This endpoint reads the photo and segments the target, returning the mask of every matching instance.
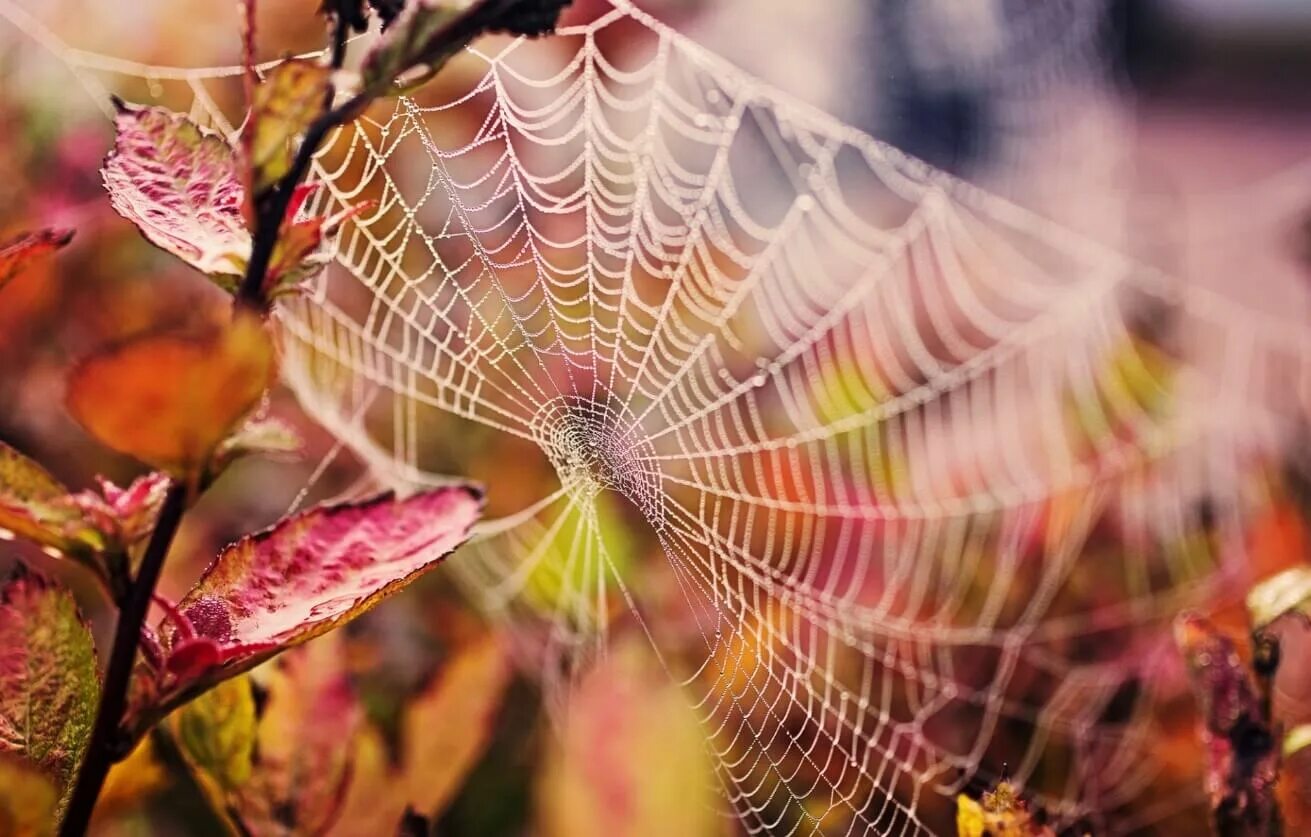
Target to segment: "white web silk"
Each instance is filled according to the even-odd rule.
[[[918,833],[947,828],[954,794],[1010,777],[1056,821],[1123,830],[1169,813],[1152,751],[1157,667],[1169,656],[1167,622],[1181,607],[1208,603],[1243,572],[1241,536],[1250,461],[1298,429],[1311,387],[1308,342],[1293,330],[1146,268],[924,165],[759,83],[647,16],[626,6],[548,40],[483,43],[451,70],[463,92],[436,104],[401,98],[393,110],[339,130],[315,162],[312,212],[334,212],[367,198],[378,201],[336,239],[336,260],[305,297],[279,307],[286,378],[308,410],[394,486],[444,480],[427,461],[471,439],[504,438],[542,455],[556,477],[545,495],[484,526],[448,566],[476,601],[511,624],[549,687],[589,660],[622,625],[644,629],[701,714],[727,802],[748,833]],[[183,87],[194,117],[231,131],[212,89],[236,71],[149,69],[70,50],[38,32],[87,84],[118,85],[126,76]],[[1143,310],[1169,319],[1169,339],[1146,333]]]

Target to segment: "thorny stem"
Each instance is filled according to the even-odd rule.
[[[121,726],[141,635],[163,564],[181,520],[188,496],[187,484],[175,481],[170,484],[140,566],[119,615],[98,712],[85,755],[60,831],[61,837],[73,837],[86,833],[93,810],[111,766],[126,756]]]

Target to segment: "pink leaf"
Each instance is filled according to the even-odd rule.
[[[251,237],[242,217],[244,190],[234,151],[225,138],[204,129],[180,115],[159,107],[140,107],[118,102],[116,145],[106,161],[102,172],[114,209],[137,226],[149,241],[214,277],[240,277],[251,250]]]
[[[281,649],[306,641],[356,617],[433,566],[466,539],[481,510],[481,492],[468,486],[452,486],[429,491],[401,500],[387,494],[362,502],[320,507],[288,519],[263,532],[246,537],[224,550],[178,607],[196,634],[215,643],[218,653],[216,665],[225,677],[249,668]]]
[[[143,539],[152,530],[168,485],[168,476],[160,472],[153,472],[137,478],[125,489],[102,477],[96,477],[101,492],[83,491],[69,496],[69,501],[111,541],[123,545],[131,545]]]

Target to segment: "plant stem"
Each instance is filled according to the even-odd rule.
[[[141,634],[166,555],[177,531],[186,505],[188,490],[185,483],[175,481],[170,484],[139,569],[119,615],[97,715],[90,739],[60,831],[61,837],[74,837],[85,833],[111,765],[125,757],[121,724],[127,705],[127,700]]]
[[[319,146],[330,130],[354,115],[354,106],[362,103],[359,96],[342,108],[331,109],[335,90],[329,84],[324,101],[324,112],[307,129],[290,168],[274,188],[256,198],[256,215],[251,257],[234,303],[237,307],[248,307],[262,314],[267,312],[269,302],[264,291],[266,276],[288,206],[296,187],[304,177]],[[341,68],[345,58],[348,23],[340,12],[335,16],[331,50],[331,67],[335,70]]]

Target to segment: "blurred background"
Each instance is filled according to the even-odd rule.
[[[640,7],[766,82],[948,172],[1019,203],[1168,273],[1302,328],[1311,325],[1311,9],[1304,0],[824,0],[642,0]],[[97,169],[113,138],[102,90],[86,87],[39,41],[52,39],[83,53],[154,65],[189,67],[232,65],[238,55],[236,4],[211,0],[0,0],[0,233],[38,226],[73,226],[79,234],[65,254],[32,270],[0,293],[0,439],[42,461],[67,484],[84,488],[97,473],[123,484],[139,472],[137,464],[104,451],[83,435],[62,409],[63,376],[72,358],[146,328],[184,325],[225,300],[220,292],[147,244],[108,207]],[[711,769],[668,684],[639,653],[624,651],[578,688],[580,711],[603,722],[560,737],[547,724],[535,678],[509,673],[470,687],[490,708],[474,709],[468,764],[436,820],[439,834],[734,834],[738,827],[725,817],[670,819]],[[407,704],[495,632],[441,571],[350,627],[341,657],[393,763]],[[346,492],[360,477],[362,465],[300,411],[289,392],[277,392],[266,409],[301,427],[308,448],[299,462],[242,462],[213,489],[184,528],[161,589],[178,596],[220,546],[306,500]],[[144,772],[98,824],[105,834],[222,834],[197,789],[177,774]],[[320,47],[323,35],[314,0],[262,0],[258,7],[264,58]],[[518,450],[486,446],[473,437],[466,451],[444,455],[446,469],[489,480],[520,467]],[[0,568],[20,558],[59,573],[76,586],[106,648],[109,627],[92,587],[43,556],[4,543]],[[544,476],[525,468],[501,510],[520,509]],[[583,23],[607,11],[605,0],[576,0],[567,20]],[[578,789],[599,783],[630,801],[610,810]],[[121,81],[141,99],[176,80]],[[338,826],[338,833],[369,833],[366,815]],[[563,765],[570,750],[587,754],[582,771]],[[1175,834],[1166,820],[1143,826]],[[687,783],[657,778],[683,773]]]

